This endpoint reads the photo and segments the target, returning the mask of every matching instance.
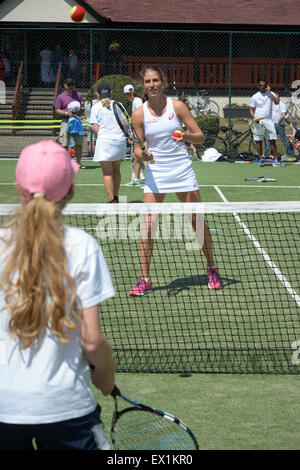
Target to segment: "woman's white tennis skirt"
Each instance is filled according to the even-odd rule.
[[[146,168],[145,177],[144,193],[173,193],[194,191],[199,189],[194,170],[193,169],[191,160],[187,157],[182,160],[174,161],[163,162],[155,157],[155,163],[148,163]]]
[[[125,160],[126,156],[126,140],[122,141],[118,140],[114,140],[104,141],[98,138],[96,142],[95,151],[93,161],[111,161]]]

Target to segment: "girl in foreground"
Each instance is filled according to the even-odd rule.
[[[51,141],[43,141],[25,148],[21,153],[16,170],[16,186],[21,198],[22,206],[7,225],[0,230],[0,449],[33,450],[32,439],[36,441],[37,448],[43,450],[86,450],[109,449],[100,416],[100,408],[95,401],[89,383],[89,362],[96,367],[90,377],[94,385],[106,396],[113,390],[115,368],[110,345],[99,329],[98,304],[115,293],[101,248],[91,236],[79,229],[65,226],[63,222],[62,210],[73,195],[73,178],[79,167],[69,156],[68,152],[59,145]]]
[[[193,167],[184,143],[186,140],[194,144],[203,143],[205,138],[201,130],[183,102],[172,98],[166,98],[163,94],[163,88],[167,85],[162,71],[158,66],[146,65],[141,72],[144,89],[144,95],[146,99],[142,107],[138,108],[132,115],[132,123],[141,141],[147,141],[147,150],[143,152],[139,145],[135,144],[134,154],[143,161],[149,162],[154,161],[146,166],[146,182],[144,188],[144,203],[162,203],[167,193],[175,193],[181,202],[201,202],[197,183]],[[150,234],[151,227],[148,220],[148,235],[141,238],[140,251],[141,275],[137,284],[128,293],[133,296],[140,296],[153,291],[149,273],[154,241]],[[220,289],[221,283],[218,271],[214,261],[210,234],[206,223],[204,223],[204,241],[202,249],[207,261],[208,286],[212,289]],[[172,138],[172,134],[177,128],[182,130],[182,138]],[[187,131],[183,131],[182,123],[186,126]],[[193,226],[195,229],[195,219],[193,219]]]

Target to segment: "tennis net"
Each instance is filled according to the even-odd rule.
[[[103,250],[117,292],[116,296],[101,304],[101,325],[113,348],[118,371],[128,372],[221,373],[300,373],[300,288],[299,284],[300,262],[300,202],[270,202],[250,203],[152,204],[70,204],[64,211],[66,224],[84,229],[98,240]],[[136,282],[140,272],[139,249],[146,218],[150,214],[160,214],[154,218],[158,229],[150,235],[155,238],[150,271],[153,292],[139,297],[129,296],[129,291]],[[209,290],[206,272],[206,260],[200,248],[204,218],[209,226],[215,258],[223,284],[221,290]],[[0,206],[0,221],[5,220],[13,205]],[[192,230],[188,213],[197,216],[197,234]]]

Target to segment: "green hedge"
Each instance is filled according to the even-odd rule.
[[[219,117],[215,115],[202,115],[195,118],[195,119],[197,123],[205,135],[218,135],[219,131],[220,121]]]
[[[140,97],[142,96],[143,88],[140,82],[132,79],[131,77],[120,75],[115,74],[111,75],[104,76],[93,85],[93,89],[96,90],[101,83],[105,83],[109,85],[111,89],[112,93],[112,99],[121,102],[130,113],[131,115],[131,104],[128,100],[123,93],[123,89],[125,85],[131,84]]]

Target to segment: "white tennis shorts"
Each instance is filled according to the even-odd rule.
[[[262,125],[265,129],[265,136],[261,136],[260,136],[253,134],[253,139],[256,141],[262,141],[264,137],[265,137],[266,140],[275,140],[277,139],[277,135],[275,127],[275,125],[272,120],[268,119],[264,119],[259,121],[260,125]]]

